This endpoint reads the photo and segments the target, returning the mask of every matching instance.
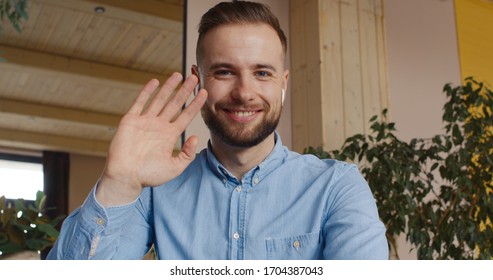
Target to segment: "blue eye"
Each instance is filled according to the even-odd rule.
[[[270,72],[266,71],[258,71],[255,73],[255,77],[256,76],[260,78],[268,78],[272,76],[272,74]]]
[[[223,76],[232,75],[232,71],[228,70],[218,70],[214,72],[214,75],[219,76]]]

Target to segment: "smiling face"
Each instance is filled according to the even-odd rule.
[[[206,124],[211,132],[211,137],[214,142],[218,140],[235,147],[251,147],[260,143],[268,137],[272,135],[279,121],[282,106],[281,93],[286,87],[288,79],[288,71],[284,69],[284,54],[280,39],[275,31],[267,24],[230,24],[220,26],[211,30],[205,35],[201,44],[202,52],[202,58],[198,67],[201,86],[207,89],[209,95],[206,103],[202,109],[202,115]]]

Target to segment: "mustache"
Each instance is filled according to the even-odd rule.
[[[266,103],[265,102],[259,103],[249,103],[243,102],[239,100],[233,100],[235,101],[230,101],[218,102],[215,107],[232,111],[236,110],[249,111],[255,111],[266,110],[270,109],[270,106]]]

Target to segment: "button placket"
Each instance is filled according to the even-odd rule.
[[[241,224],[242,208],[241,203],[244,187],[241,182],[235,181],[235,185],[232,185],[233,182],[228,180],[228,186],[232,192],[231,195],[230,210],[231,208],[230,217],[230,239],[232,243],[230,254],[232,259],[242,259],[242,248],[241,244],[243,236],[241,235],[242,231],[242,222]]]

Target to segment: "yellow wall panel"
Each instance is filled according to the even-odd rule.
[[[491,88],[493,85],[493,1],[489,0],[455,0],[455,5],[457,32],[462,79],[472,76],[479,81],[485,82]]]

